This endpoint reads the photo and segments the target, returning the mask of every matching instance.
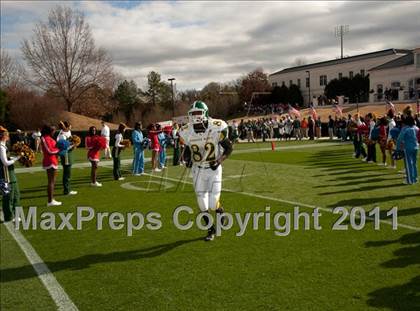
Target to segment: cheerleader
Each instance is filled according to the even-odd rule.
[[[76,195],[78,191],[72,191],[70,187],[71,173],[71,169],[73,162],[73,145],[70,145],[67,150],[65,150],[63,154],[60,154],[60,159],[63,169],[63,177],[62,181],[63,185],[64,195]],[[60,130],[57,139],[57,143],[59,143],[61,139],[63,141],[69,141],[71,134],[71,126],[69,122],[65,121],[66,122],[60,121],[59,126]]]
[[[415,124],[414,118],[410,115],[409,115],[403,119],[404,127],[402,128],[397,140],[396,146],[396,150],[399,151],[404,150],[404,156],[406,175],[406,180],[403,184],[413,184],[418,183],[417,162],[417,157],[419,146],[418,139],[418,135],[419,130]]]
[[[10,158],[7,156],[8,150],[6,144],[9,139],[9,134],[6,128],[0,126],[0,180],[1,180],[9,185],[9,190],[7,194],[3,194],[2,201],[2,208],[4,216],[4,222],[8,222],[12,220],[15,212],[15,207],[20,204],[20,194],[19,190],[18,183],[14,170],[14,163],[21,157],[14,157]]]
[[[141,124],[140,122],[136,122],[134,129],[132,133],[132,138],[134,154],[133,163],[133,175],[136,176],[140,176],[143,174],[144,170],[144,157],[143,140],[144,140],[141,128]]]
[[[48,197],[48,201],[47,206],[60,206],[62,203],[58,201],[54,200],[54,191],[57,172],[58,166],[58,161],[57,154],[59,153],[59,149],[56,146],[56,141],[52,137],[55,131],[55,128],[50,126],[45,125],[41,131],[41,146],[43,154],[43,167],[46,171],[48,180],[48,185],[47,189]]]
[[[113,171],[114,179],[117,180],[124,180],[125,178],[121,176],[121,172],[120,167],[121,167],[120,154],[123,149],[124,149],[125,145],[122,144],[123,138],[124,133],[126,128],[126,124],[120,123],[115,138],[115,144],[112,150],[113,166]]]
[[[387,168],[396,169],[396,164],[394,159],[392,156],[392,154],[394,150],[395,142],[391,134],[391,133],[395,127],[396,129],[396,123],[394,119],[394,113],[391,108],[387,113],[388,121],[388,133],[387,146],[386,148],[388,152],[391,163],[391,165]]]
[[[367,148],[367,156],[366,161],[369,163],[376,163],[376,143],[372,138],[372,132],[375,127],[376,123],[376,118],[372,113],[368,113],[365,118],[366,122],[367,127],[368,125],[369,131],[368,141]]]
[[[161,169],[157,168],[158,156],[160,148],[159,142],[157,129],[155,124],[151,124],[149,127],[149,133],[148,135],[151,142],[152,156],[151,163],[152,161],[152,172],[161,172]]]
[[[386,117],[382,117],[379,121],[379,144],[382,155],[382,163],[377,164],[380,166],[387,166],[386,158],[386,154],[388,141],[388,136],[387,131],[388,125],[388,121]]]
[[[157,128],[159,132],[158,134],[159,146],[159,154],[158,159],[159,157],[159,163],[160,169],[165,169],[166,167],[166,135],[164,131],[161,128],[159,124],[157,124]]]
[[[85,145],[88,150],[87,157],[91,164],[91,186],[96,187],[102,187],[102,184],[97,181],[97,171],[99,160],[99,153],[100,149],[95,142],[96,137],[97,139],[96,131],[96,127],[92,126],[91,126],[88,131],[88,135],[85,139]]]

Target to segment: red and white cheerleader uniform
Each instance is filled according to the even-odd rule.
[[[56,142],[50,135],[46,135],[46,136],[41,137],[41,144],[43,155],[43,168],[46,170],[53,168],[54,169],[58,169],[58,159],[57,155],[59,151],[59,150],[56,146]]]
[[[159,152],[160,150],[160,146],[158,136],[158,131],[149,131],[149,137],[151,141],[151,149],[154,151]]]
[[[87,136],[85,140],[85,145],[88,150],[87,156],[90,162],[99,162],[100,160],[100,149],[98,149],[96,144],[95,141],[95,136]]]

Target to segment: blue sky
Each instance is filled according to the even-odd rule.
[[[106,2],[112,5],[112,6],[121,8],[130,9],[135,7],[139,5],[145,1],[104,1]]]
[[[420,1],[361,2],[313,1],[306,2],[264,1],[115,1],[68,1],[64,3],[84,12],[93,34],[96,44],[106,49],[113,59],[115,70],[125,77],[136,81],[140,86],[144,85],[147,73],[152,70],[158,71],[164,79],[175,76],[178,89],[199,88],[212,81],[229,82],[258,67],[262,67],[266,72],[271,73],[294,64],[299,57],[308,63],[336,58],[340,55],[339,41],[334,36],[334,26],[341,24],[350,24],[350,32],[345,38],[345,55],[352,55],[390,48],[412,48],[420,45]],[[22,61],[19,48],[22,40],[31,36],[31,32],[36,22],[47,18],[49,9],[60,1],[7,1],[1,0],[1,47],[18,60]]]

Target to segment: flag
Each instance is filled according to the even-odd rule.
[[[336,115],[337,114],[341,117],[343,113],[342,112],[342,108],[337,104],[333,104],[332,111],[333,109],[333,113],[334,111]]]
[[[387,109],[390,108],[388,109],[392,110],[393,114],[396,114],[396,110],[394,104],[391,102],[387,100],[386,103]]]
[[[316,120],[318,118],[317,113],[315,109],[313,104],[311,102],[310,107],[310,113],[313,119]]]
[[[300,119],[301,115],[300,112],[289,104],[288,107],[288,114],[292,116],[293,115],[298,116]]]

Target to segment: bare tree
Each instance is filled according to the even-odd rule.
[[[33,72],[33,82],[42,89],[62,98],[65,102],[68,111],[72,111],[73,105],[90,89],[96,87],[102,87],[112,75],[111,59],[104,50],[96,47],[90,28],[81,12],[68,7],[58,6],[49,11],[48,22],[38,22],[34,29],[32,38],[29,40],[25,39],[22,44],[22,51],[26,61]]]
[[[1,49],[0,56],[0,88],[2,89],[11,88],[17,86],[21,82],[23,74],[23,70],[7,52]]]

